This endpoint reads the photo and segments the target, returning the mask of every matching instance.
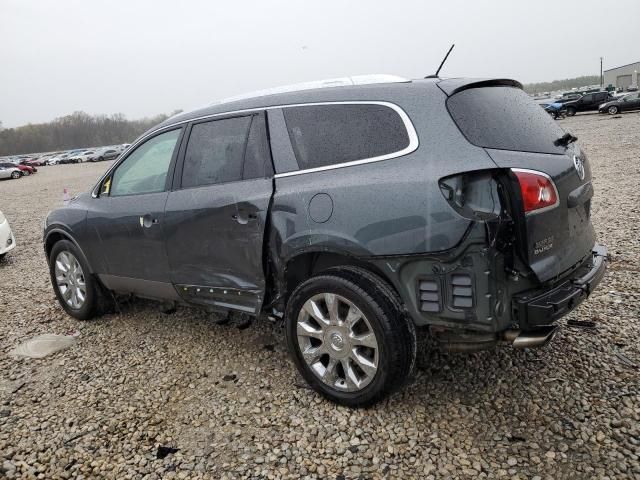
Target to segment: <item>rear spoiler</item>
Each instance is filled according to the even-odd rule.
[[[462,78],[452,78],[443,80],[437,83],[437,86],[449,97],[459,92],[467,89],[500,86],[507,86],[522,89],[523,87],[521,83],[515,80],[509,79],[484,79]]]

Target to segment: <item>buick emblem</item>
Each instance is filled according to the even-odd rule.
[[[583,160],[576,155],[574,155],[573,158],[574,165],[580,180],[584,180],[585,174],[585,170]]]

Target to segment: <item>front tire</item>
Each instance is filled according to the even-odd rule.
[[[23,175],[19,172],[21,171],[11,172],[11,178],[14,179],[18,179]]]
[[[26,170],[24,171],[23,171],[22,175],[25,176],[29,176],[31,172],[27,170]]]
[[[613,105],[608,107],[607,111],[610,115],[614,115],[618,113],[619,112],[619,108],[617,106]]]
[[[288,302],[285,316],[287,342],[290,353],[299,371],[312,388],[333,402],[352,407],[360,407],[372,405],[397,390],[404,384],[414,368],[416,353],[416,337],[413,322],[403,312],[393,292],[381,279],[365,270],[346,267],[329,270],[304,282],[295,289]]]
[[[95,277],[91,274],[87,264],[78,248],[71,242],[67,240],[59,240],[53,247],[49,256],[50,275],[53,288],[59,303],[68,314],[80,320],[88,320],[102,314],[104,308],[105,300],[102,288]]]
[[[574,116],[576,113],[576,109],[572,107],[568,107],[566,112],[568,116]]]

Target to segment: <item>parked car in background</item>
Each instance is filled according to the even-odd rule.
[[[91,150],[86,150],[88,151],[83,151],[68,157],[69,162],[60,162],[63,163],[82,163],[91,161],[95,161],[97,156],[95,151]]]
[[[563,103],[556,102],[541,104],[542,108],[548,113],[550,114],[553,119],[557,119],[566,115],[566,109]]]
[[[2,162],[0,165],[1,166],[9,168],[16,168],[20,170],[22,176],[28,176],[32,174],[37,172],[36,168],[31,166],[20,164],[13,164],[9,162]]]
[[[598,109],[600,113],[606,113],[614,115],[620,112],[640,109],[640,92],[634,92],[614,99],[600,105]]]
[[[61,162],[59,161],[66,159],[69,154],[67,153],[61,153],[63,154],[56,155],[50,158],[46,161],[46,165],[57,165]]]
[[[18,179],[22,177],[22,174],[20,170],[13,165],[11,166],[4,167],[0,166],[0,179]]]
[[[21,160],[20,164],[34,167],[41,166],[45,165],[46,160],[50,157],[40,157],[30,160]]]
[[[113,160],[118,158],[121,152],[118,151],[114,148],[106,148],[98,150],[97,149],[93,157],[90,161],[98,161]]]
[[[47,215],[42,236],[56,298],[69,315],[87,320],[100,314],[114,292],[213,309],[282,319],[290,357],[311,387],[333,401],[350,406],[371,405],[403,386],[415,365],[418,337],[429,331],[434,341],[453,351],[470,352],[494,347],[501,341],[519,348],[543,347],[553,337],[558,319],[570,313],[593,292],[605,273],[607,249],[598,244],[590,216],[593,191],[590,165],[574,136],[568,134],[522,91],[522,85],[514,80],[431,79],[411,81],[389,76],[369,76],[336,85],[336,80],[245,96],[172,117],[148,131],[99,179],[93,189]]]
[[[9,223],[4,214],[0,210],[0,260],[2,260],[8,252],[15,248],[15,238],[11,229]]]
[[[629,92],[633,92],[638,91],[638,85],[634,84],[627,86],[627,91]]]
[[[609,101],[613,98],[610,93],[606,91],[590,93],[584,95],[577,99],[566,102],[564,104],[568,116],[574,116],[577,112],[592,111],[598,111],[600,105],[605,102]]]

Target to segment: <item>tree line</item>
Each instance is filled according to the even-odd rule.
[[[57,118],[50,122],[3,129],[0,122],[0,155],[9,155],[56,151],[88,147],[93,147],[129,143],[151,127],[170,117],[164,114],[137,120],[127,120],[123,114],[103,115],[92,115],[79,111],[69,115]],[[176,111],[172,115],[180,112]]]
[[[562,90],[569,90],[574,87],[579,88],[583,86],[598,85],[600,84],[600,75],[592,75],[590,76],[584,76],[568,79],[556,80],[549,82],[532,83],[524,85],[524,90],[528,93],[535,93],[548,92]]]

